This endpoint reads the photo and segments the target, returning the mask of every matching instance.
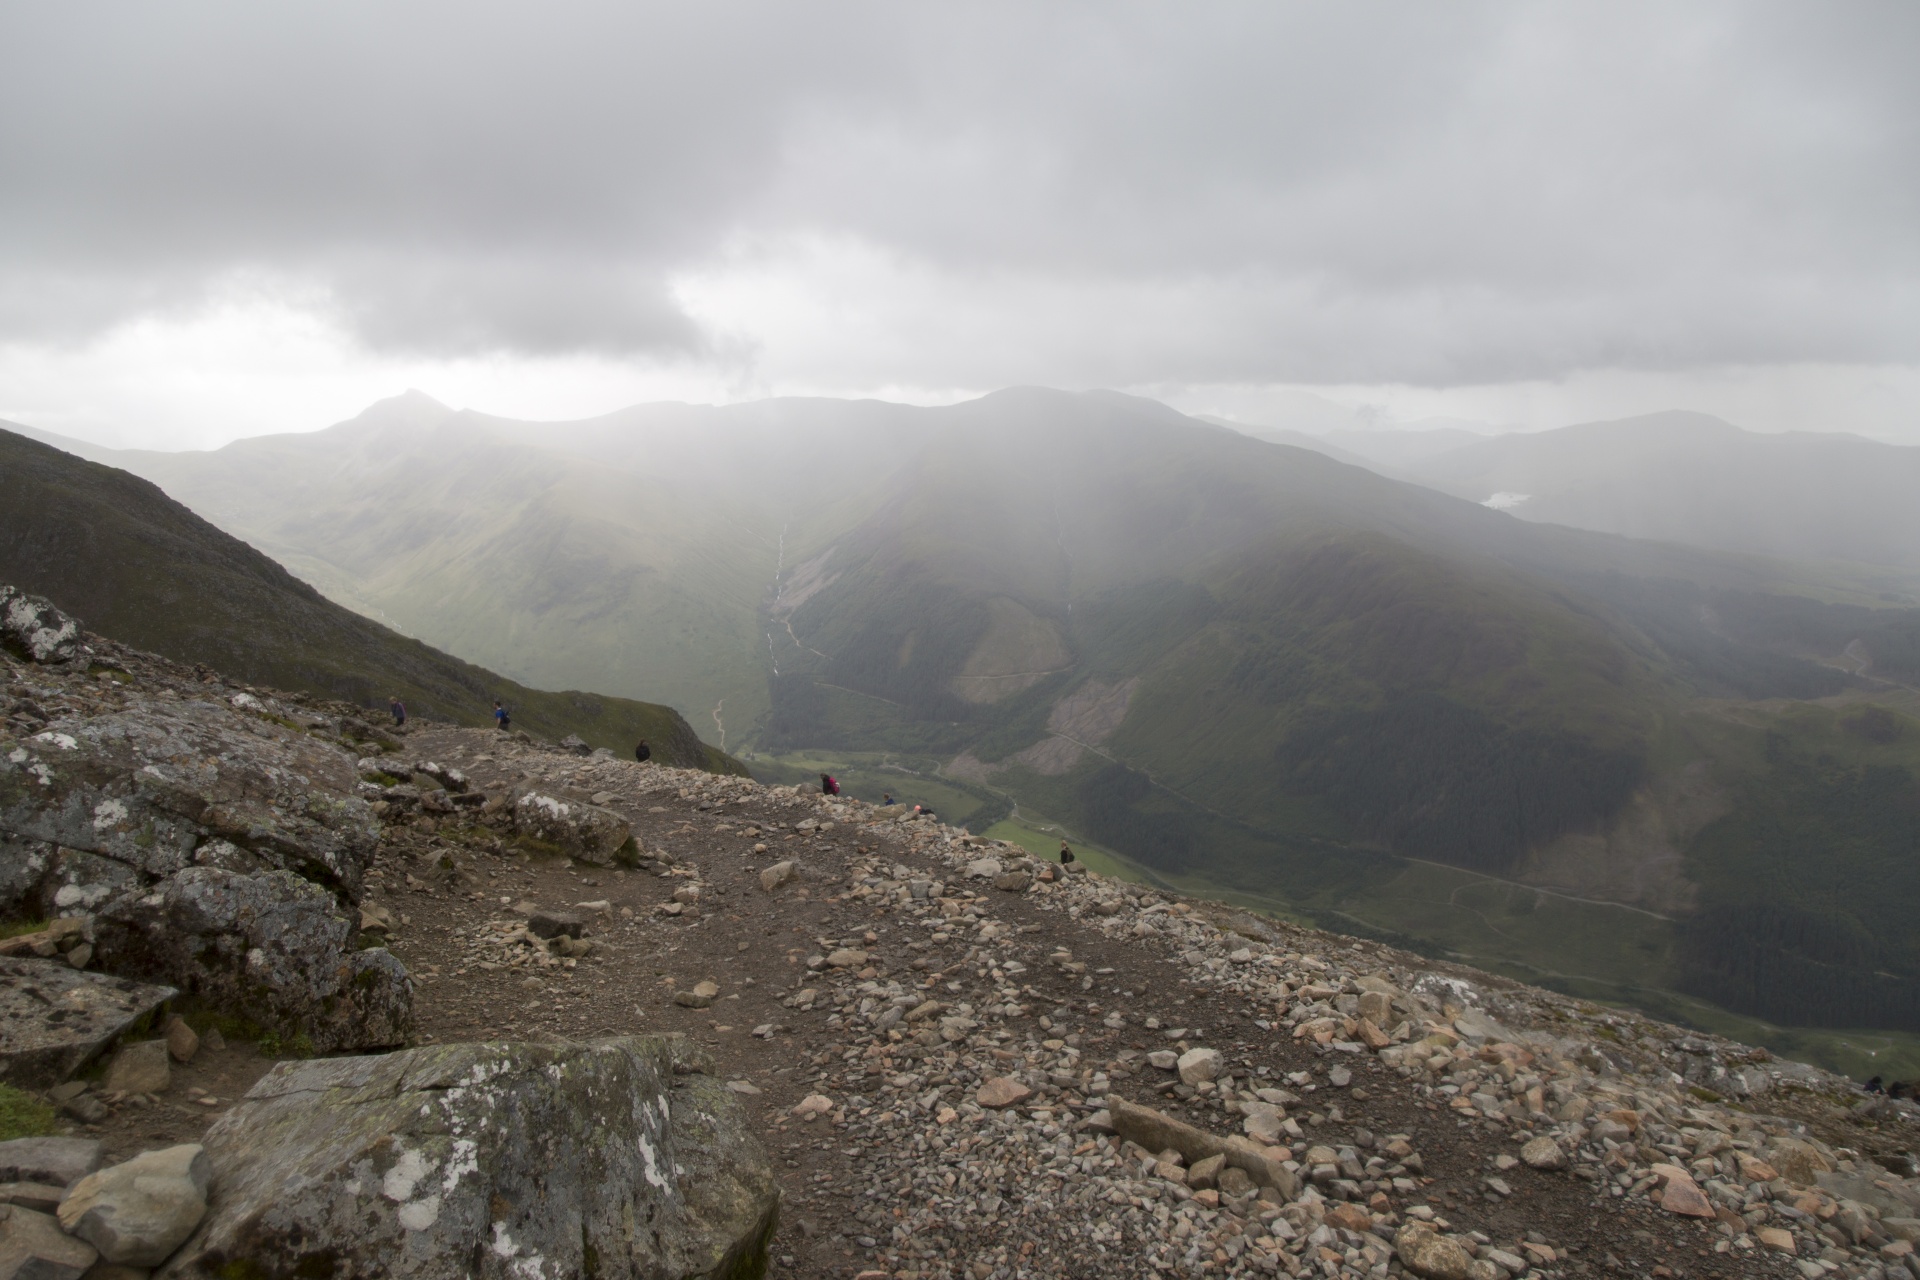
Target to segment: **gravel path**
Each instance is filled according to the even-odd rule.
[[[1363,941],[1287,927],[1217,906],[1035,864],[1020,852],[908,814],[733,779],[569,754],[484,731],[430,728],[408,736],[407,751],[463,770],[472,788],[502,798],[529,788],[618,810],[634,825],[643,864],[626,870],[531,856],[515,845],[504,802],[456,816],[393,812],[371,899],[393,919],[391,946],[417,976],[420,1039],[527,1038],[677,1030],[706,1043],[762,1124],[785,1188],[774,1275],[929,1277],[1402,1274],[1407,1263],[1478,1280],[1599,1274],[1920,1276],[1899,1233],[1912,1187],[1846,1144],[1892,1153],[1910,1142],[1912,1115],[1897,1106],[1855,1116],[1843,1082],[1727,1044]],[[1115,1134],[1113,1095],[1270,1154],[1303,1181],[1293,1196]],[[1768,1166],[1800,1155],[1871,1184],[1889,1205],[1851,1218],[1862,1202],[1815,1186],[1818,1169]],[[543,943],[529,918],[573,913],[584,942]],[[761,873],[791,861],[794,878],[767,890]]]

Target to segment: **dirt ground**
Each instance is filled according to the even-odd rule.
[[[580,758],[475,730],[413,727],[405,750],[463,770],[474,790],[498,796],[532,783],[620,811],[633,825],[649,869],[602,868],[531,853],[477,812],[391,814],[365,906],[392,919],[386,942],[416,978],[416,1043],[682,1032],[706,1046],[765,1134],[784,1197],[770,1275],[799,1278],[963,1275],[1162,1275],[1182,1268],[1080,1256],[1085,1223],[1052,1221],[1042,1247],[958,1219],[921,1231],[911,1262],[874,1224],[925,1213],[925,1178],[985,1149],[985,1134],[924,1155],[947,1163],[915,1170],[905,1131],[872,1117],[803,1121],[793,1111],[810,1094],[846,1098],[904,1078],[969,1099],[980,1076],[958,1050],[850,1026],[822,1007],[792,1008],[794,993],[822,983],[819,958],[843,947],[864,952],[857,977],[950,1001],[989,1001],[1017,986],[1029,1037],[1110,1075],[1112,1092],[1224,1133],[1229,1123],[1141,1061],[1143,1051],[1207,1044],[1269,1083],[1290,1080],[1303,1102],[1289,1108],[1311,1143],[1371,1147],[1397,1135],[1418,1151],[1420,1176],[1376,1205],[1391,1213],[1422,1204],[1500,1247],[1551,1246],[1556,1260],[1544,1275],[1795,1276],[1792,1260],[1759,1251],[1729,1252],[1718,1223],[1682,1219],[1568,1173],[1539,1173],[1511,1159],[1524,1135],[1491,1120],[1463,1118],[1369,1054],[1344,1054],[1257,1024],[1273,1011],[1221,991],[1164,948],[1116,937],[1050,906],[1047,885],[1022,893],[950,887],[978,915],[997,921],[1006,937],[989,960],[960,929],[849,887],[854,866],[882,861],[915,876],[952,881],[952,865],[869,821],[795,832],[792,795],[755,787],[721,804],[686,790],[672,770]],[[196,1138],[273,1063],[251,1044],[204,1048],[157,1103],[122,1102],[98,1132],[114,1157]],[[539,909],[579,914],[592,953],[562,960],[502,941]],[[1327,945],[1397,963],[1426,963],[1371,944],[1327,937]],[[775,892],[762,889],[760,871],[793,858],[803,874]],[[1019,1043],[975,1048],[975,1057],[1020,1065]],[[993,1271],[971,1260],[991,1248],[1025,1269]],[[719,989],[705,1008],[675,1002],[704,981]],[[1192,1265],[1200,1273],[1234,1270],[1222,1252]],[[1352,1072],[1344,1088],[1332,1082],[1336,1066]],[[1113,1010],[1125,1011],[1124,1029],[1107,1025]]]

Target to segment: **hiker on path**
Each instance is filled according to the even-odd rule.
[[[404,703],[395,695],[390,700],[390,711],[395,727],[401,727],[406,724],[407,714]]]
[[[822,792],[826,795],[840,795],[840,787],[836,779],[829,774],[822,773],[821,778]]]
[[[493,716],[500,730],[505,731],[510,728],[510,714],[501,701],[496,700],[494,704]]]
[[[1064,838],[1060,844],[1059,861],[1062,867],[1076,862],[1075,855]]]
[[[635,748],[634,755],[637,762],[643,763],[649,760],[651,755],[651,750],[646,740],[641,740]]]

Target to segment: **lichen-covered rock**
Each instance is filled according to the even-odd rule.
[[[198,864],[210,845],[229,858],[238,855],[258,869],[286,869],[330,888],[345,901],[357,901],[379,833],[369,804],[354,795],[356,779],[353,756],[337,745],[287,727],[274,718],[214,701],[155,700],[124,711],[57,723],[0,753],[0,833],[109,859],[150,881]],[[74,881],[54,865],[51,893]]]
[[[198,1001],[304,1041],[316,1053],[401,1043],[412,1023],[412,984],[403,965],[385,948],[356,949],[356,930],[327,891],[282,870],[245,875],[205,866],[185,869],[140,898],[120,898],[104,908],[95,923],[101,962],[122,970],[164,973]]]
[[[301,1035],[319,1051],[398,1043],[410,1021],[411,990],[402,966],[387,953],[356,951],[357,902],[379,838],[373,811],[357,794],[356,752],[305,730],[300,717],[263,694],[228,697],[152,697],[58,719],[28,738],[0,741],[0,917],[88,914],[94,921],[91,963],[111,974],[165,982],[290,1039]]]
[[[1425,1280],[1474,1280],[1474,1255],[1465,1245],[1451,1237],[1444,1235],[1427,1222],[1413,1221],[1402,1227],[1395,1237],[1395,1251],[1402,1265]]]
[[[178,993],[173,988],[136,983],[105,975],[78,971],[62,961],[0,957],[0,1081],[24,1088],[43,1088],[59,1083],[95,1059],[126,1030]]]
[[[583,861],[604,866],[613,864],[631,839],[631,826],[625,818],[611,810],[580,801],[563,799],[537,791],[530,791],[520,797],[513,808],[516,833]]]
[[[66,663],[78,655],[81,638],[80,624],[43,598],[26,594],[9,585],[0,584],[0,644],[36,663],[45,664]]]
[[[336,1279],[595,1275],[603,1279],[760,1276],[779,1200],[768,1162],[740,1104],[685,1039],[668,1036],[610,1039],[588,1044],[480,1044],[437,1046],[383,1056],[282,1063],[210,1130],[206,1140],[217,1173],[210,1214],[163,1274],[172,1277],[224,1275],[237,1266],[264,1280],[324,1273]]]

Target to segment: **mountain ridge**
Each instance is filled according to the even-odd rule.
[[[1786,895],[1842,921],[1863,918],[1832,885],[1801,883],[1755,900],[1717,852],[1755,838],[1735,829],[1783,795],[1791,823],[1844,801],[1874,769],[1906,782],[1868,792],[1880,834],[1832,850],[1848,876],[1877,868],[1916,765],[1920,613],[1879,607],[1883,576],[1545,525],[1302,448],[1250,438],[1134,396],[1016,388],[942,408],[804,400],[729,407],[641,406],[572,424],[525,424],[415,405],[432,423],[385,436],[362,421],[334,463],[374,469],[330,480],[327,432],[239,447],[173,464],[200,493],[239,494],[274,519],[250,538],[321,561],[401,624],[476,657],[579,662],[595,679],[564,682],[667,695],[776,769],[932,780],[976,831],[1033,812],[1133,859],[1145,874],[1192,877],[1301,917],[1418,939],[1611,999],[1700,987],[1761,1007],[1737,980]],[[1646,908],[1659,928],[1611,939],[1597,917],[1523,918],[1520,890],[1462,913],[1454,903],[1517,882]],[[1889,952],[1843,956],[1850,1001],[1904,1022],[1911,965],[1898,927]],[[1818,1016],[1817,955],[1777,1014]],[[1894,736],[1879,743],[1844,727],[1881,702]],[[1920,888],[1891,875],[1889,900],[1920,903]],[[1891,964],[1899,989],[1876,988],[1871,966]]]

